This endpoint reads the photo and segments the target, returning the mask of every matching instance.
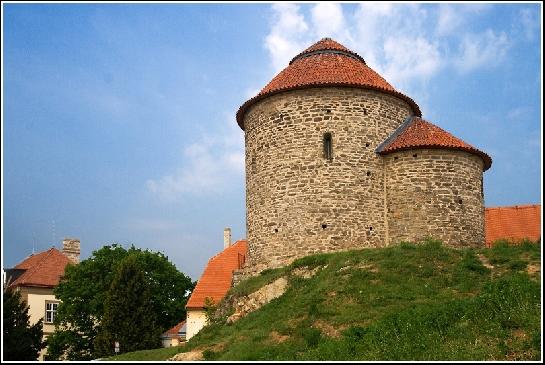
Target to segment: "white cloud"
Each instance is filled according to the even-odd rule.
[[[322,37],[332,37],[361,55],[369,66],[383,76],[397,89],[412,96],[417,100],[426,98],[427,82],[442,70],[456,70],[462,74],[497,65],[503,61],[512,41],[504,31],[500,32],[489,29],[478,31],[469,27],[469,23],[491,8],[489,4],[441,4],[435,7],[421,4],[400,4],[365,2],[359,4],[351,14],[339,4],[321,3],[311,5],[308,20],[299,6],[291,4],[273,4],[270,32],[265,39],[265,46],[269,51],[273,68],[277,72],[286,67],[292,57]],[[532,26],[532,18],[530,13],[521,12],[522,22],[529,30]]]
[[[303,15],[299,13],[299,6],[292,4],[279,3],[272,5],[273,17],[271,31],[267,36],[265,42],[265,46],[270,53],[273,65],[276,71],[283,69],[295,55],[301,51],[306,45],[304,38],[309,27],[305,20]]]
[[[507,36],[505,32],[497,34],[493,31],[489,29],[481,34],[466,34],[461,41],[459,49],[459,53],[453,62],[454,65],[459,72],[465,73],[483,67],[487,67],[494,66],[501,62],[506,54],[510,44]]]
[[[506,119],[513,122],[519,122],[521,118],[522,119],[527,117],[527,116],[531,114],[531,108],[527,106],[521,106],[510,110],[506,115]]]
[[[311,9],[312,27],[314,38],[330,37],[342,42],[351,42],[351,36],[346,24],[343,11],[341,5],[337,3],[318,3]]]
[[[463,32],[463,27],[468,24],[472,17],[478,15],[483,12],[488,10],[491,6],[488,4],[477,4],[458,4],[454,5],[450,4],[439,4],[438,10],[436,32],[439,36],[453,35],[459,31]]]
[[[201,139],[185,148],[183,152],[183,159],[182,166],[172,173],[157,179],[151,179],[146,182],[147,188],[153,193],[165,200],[174,200],[186,194],[205,194],[225,192],[239,182],[240,177],[244,175],[244,146],[243,133],[233,120],[228,120],[228,124],[223,129],[221,134],[214,135],[204,134]]]
[[[539,15],[539,11],[536,9],[533,10],[529,8],[524,9],[520,10],[519,15],[520,23],[526,40],[533,40],[535,36],[539,33],[540,22]]]
[[[435,74],[441,65],[441,56],[437,45],[424,38],[409,38],[401,37],[397,38],[391,37],[385,41],[384,48],[384,54],[385,64],[383,65],[385,78],[399,87],[403,88],[405,81],[413,79],[426,79]]]

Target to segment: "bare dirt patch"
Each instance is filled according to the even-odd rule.
[[[281,343],[285,341],[291,337],[287,335],[283,335],[276,331],[272,331],[270,335],[271,340],[276,343]]]
[[[187,352],[179,353],[168,359],[166,360],[169,361],[198,361],[203,360],[203,355],[201,350],[194,350]]]
[[[527,267],[527,271],[529,275],[533,275],[535,274],[539,275],[541,269],[539,264],[528,264]]]
[[[314,276],[322,269],[326,267],[327,267],[327,265],[324,267],[319,266],[312,269],[309,269],[307,266],[295,268],[295,269],[291,271],[292,275],[306,279],[308,279]]]
[[[312,325],[313,328],[317,328],[318,329],[325,335],[329,337],[337,338],[341,335],[338,328],[326,322],[321,320],[316,320]]]
[[[479,259],[486,268],[490,269],[494,269],[494,266],[490,264],[490,263],[486,257],[482,254],[479,254],[477,255]]]

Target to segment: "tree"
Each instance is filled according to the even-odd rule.
[[[22,361],[33,361],[37,360],[40,351],[44,346],[42,341],[43,331],[43,324],[41,319],[35,324],[30,327],[30,319],[28,313],[29,308],[22,299],[20,293],[16,290],[10,288],[4,291],[3,300],[3,360]]]
[[[132,247],[127,250],[119,245],[113,244],[94,251],[90,257],[76,265],[67,266],[65,273],[59,284],[54,290],[56,297],[61,300],[55,321],[56,325],[55,332],[48,337],[48,353],[51,358],[58,359],[62,356],[69,360],[90,360],[98,357],[94,344],[105,310],[105,304],[109,290],[120,263],[129,255],[134,255],[141,266],[150,289],[150,301],[147,309],[157,314],[157,324],[163,331],[168,329],[185,317],[185,307],[188,297],[187,293],[191,291],[195,284],[184,274],[178,271],[174,265],[163,254],[139,249]]]
[[[114,344],[117,340],[120,344],[120,353],[155,348],[160,346],[161,342],[160,336],[162,332],[157,323],[158,314],[150,310],[151,296],[150,286],[146,280],[142,266],[138,262],[135,255],[129,255],[120,263],[107,295],[104,314],[95,342],[95,348],[98,356],[108,356],[114,354]]]

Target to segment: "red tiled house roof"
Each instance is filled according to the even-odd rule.
[[[203,273],[191,295],[186,306],[187,309],[196,308],[204,308],[205,304],[206,298],[212,299],[214,303],[219,303],[223,298],[231,287],[233,274],[234,270],[240,269],[247,252],[247,240],[240,240],[210,259]]]
[[[239,109],[237,113],[237,121],[240,127],[244,129],[244,116],[247,110],[258,101],[268,96],[285,91],[315,87],[343,86],[377,90],[386,93],[393,95],[407,102],[411,107],[415,115],[421,115],[418,105],[409,97],[395,90],[383,77],[367,66],[363,58],[340,44],[328,38],[324,38],[294,57],[286,68],[277,75],[262,89],[258,95],[245,102]]]
[[[499,239],[506,239],[516,241],[526,238],[533,240],[541,239],[541,205],[523,205],[521,206],[495,207],[485,209],[485,219],[486,241],[487,246],[491,246],[493,242]]]
[[[186,321],[187,320],[184,320],[182,321],[162,334],[162,337],[170,337],[168,338],[177,337],[178,335],[178,333],[183,326],[185,325]]]
[[[377,153],[384,155],[398,151],[419,148],[434,148],[458,150],[465,151],[480,156],[484,162],[484,172],[491,167],[492,161],[488,155],[442,129],[435,125],[418,117],[409,117],[390,137],[377,148]]]
[[[65,268],[70,262],[70,261],[66,255],[55,248],[50,248],[49,250],[30,256],[13,268],[26,270],[9,285],[14,287],[19,286],[47,287],[51,288],[57,285],[64,272]]]

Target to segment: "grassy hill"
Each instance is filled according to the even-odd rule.
[[[417,245],[404,243],[396,246],[311,256],[300,259],[286,267],[267,271],[240,284],[231,290],[226,303],[232,303],[280,277],[286,277],[290,284],[283,295],[232,324],[225,321],[233,309],[225,305],[210,325],[181,347],[128,353],[108,360],[164,360],[179,352],[201,352],[204,360],[539,360],[541,355],[540,245],[528,242],[516,246],[499,243],[491,249],[449,249],[434,240]],[[316,269],[316,275],[306,279],[294,274],[302,269],[309,270]]]

